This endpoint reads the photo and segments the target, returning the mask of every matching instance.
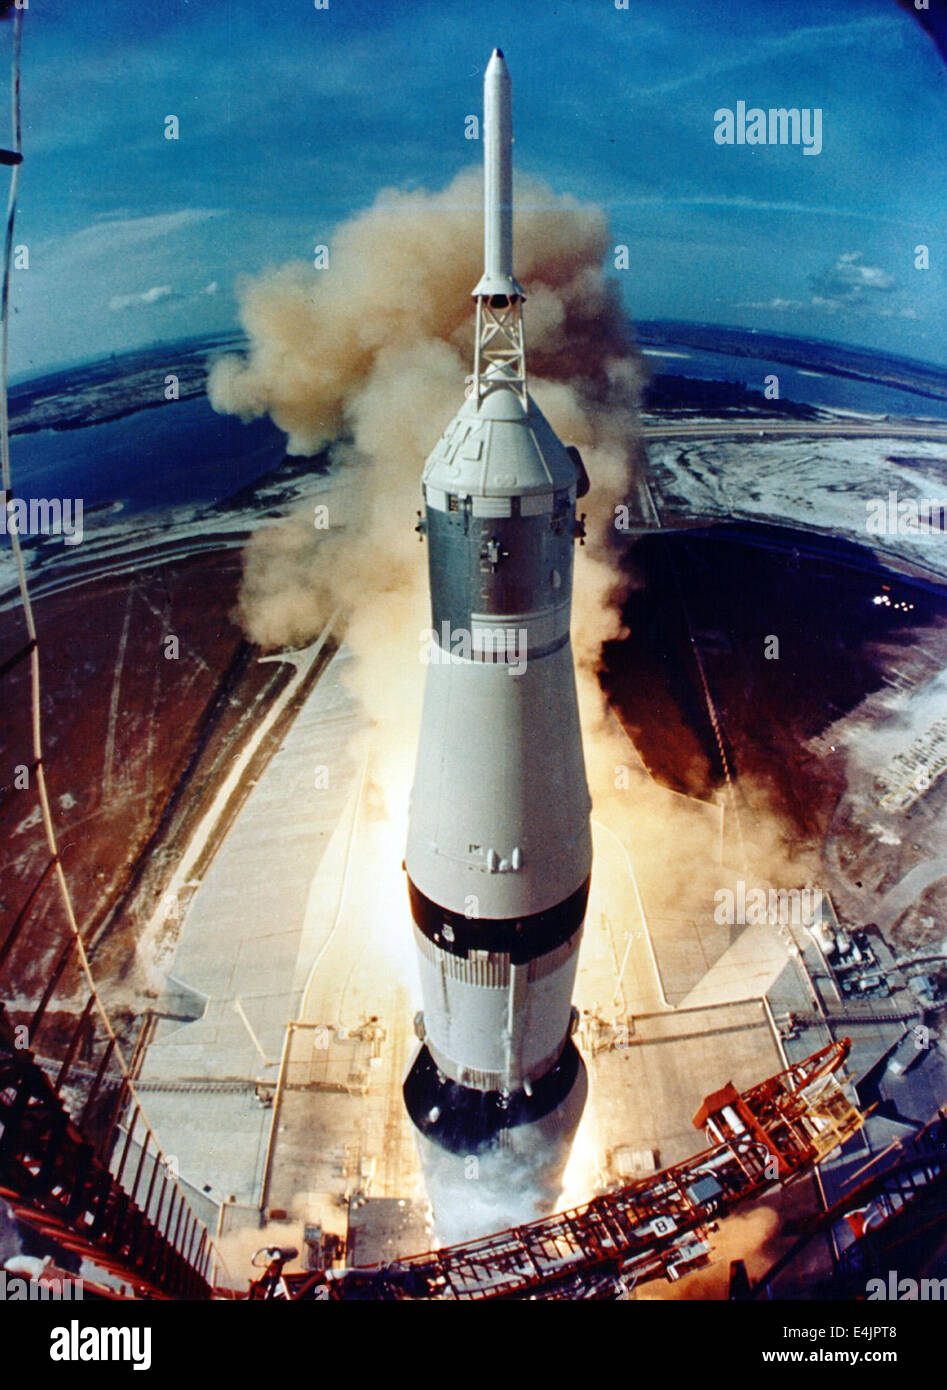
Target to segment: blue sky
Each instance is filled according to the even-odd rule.
[[[945,69],[932,42],[894,0],[773,0],[750,6],[743,0],[630,0],[626,11],[610,0],[439,0],[394,5],[380,0],[330,0],[326,11],[309,0],[169,0],[147,7],[124,0],[36,0],[25,16],[23,49],[24,161],[16,242],[29,246],[30,268],[14,273],[11,368],[17,374],[195,332],[236,326],[235,282],[239,274],[303,256],[385,186],[441,188],[460,168],[479,163],[480,146],[464,139],[464,117],[480,111],[482,71],[493,45],[503,46],[513,78],[517,168],[607,208],[614,242],[628,245],[631,264],[619,279],[632,317],[690,318],[834,339],[947,363],[944,192]],[[804,157],[801,147],[716,145],[714,111],[749,105],[822,108],[823,153]],[[930,245],[931,269],[915,269],[914,247]],[[180,139],[164,139],[166,115],[180,117]],[[0,56],[9,52],[9,26],[1,27]]]

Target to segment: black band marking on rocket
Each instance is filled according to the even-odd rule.
[[[411,911],[415,923],[424,936],[443,951],[466,958],[470,950],[487,951],[509,955],[513,965],[523,965],[556,949],[579,931],[584,920],[590,885],[590,876],[565,900],[543,911],[516,919],[471,919],[433,903],[408,877],[408,888]]]
[[[533,1083],[531,1096],[521,1090],[508,1094],[498,1091],[482,1092],[456,1083],[439,1072],[426,1047],[422,1047],[404,1083],[403,1094],[411,1120],[426,1138],[455,1154],[473,1154],[491,1144],[501,1132],[541,1120],[557,1108],[569,1095],[583,1066],[581,1056],[569,1038],[558,1060],[545,1076]]]

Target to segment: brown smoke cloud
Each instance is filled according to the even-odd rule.
[[[208,391],[213,408],[248,420],[267,413],[288,436],[288,452],[308,455],[328,447],[334,470],[327,530],[315,530],[311,507],[257,532],[246,547],[239,611],[247,636],[267,649],[300,644],[314,637],[337,605],[345,614],[346,639],[358,658],[353,684],[368,713],[387,730],[373,775],[382,785],[405,775],[403,751],[414,747],[424,668],[416,658],[418,635],[428,622],[426,558],[414,532],[423,462],[463,400],[464,378],[472,367],[474,314],[471,292],[482,267],[481,174],[462,172],[441,192],[385,190],[368,210],[339,227],[331,243],[327,270],[295,262],[244,280],[239,289],[241,321],[249,339],[246,355],[225,355],[212,366]],[[530,390],[561,438],[580,447],[594,484],[587,499],[589,539],[577,570],[573,633],[580,676],[599,720],[597,672],[601,642],[619,632],[618,603],[624,580],[610,550],[614,504],[624,497],[638,452],[637,408],[646,374],[615,286],[601,269],[609,240],[602,210],[555,193],[537,181],[518,179],[515,236],[517,272],[527,291],[526,328]]]
[[[240,286],[241,320],[250,340],[247,356],[226,355],[212,367],[208,390],[213,408],[249,419],[268,413],[287,434],[289,453],[311,454],[329,445],[347,496],[332,495],[330,531],[315,533],[309,511],[258,534],[248,545],[240,613],[249,636],[268,648],[299,642],[315,634],[334,602],[363,612],[366,601],[398,602],[425,582],[413,529],[422,463],[462,400],[463,382],[472,360],[473,304],[469,293],[481,269],[480,174],[465,171],[440,193],[384,191],[371,208],[337,229],[325,271],[298,262],[265,272]],[[591,501],[602,497],[609,508],[591,527],[587,613],[576,624],[581,650],[596,660],[601,637],[615,629],[606,601],[619,576],[604,562],[612,504],[623,496],[637,447],[636,410],[645,374],[614,286],[600,268],[609,242],[601,210],[555,194],[538,182],[519,180],[515,232],[517,271],[527,290],[527,358],[532,393],[561,437],[581,448],[596,485]]]

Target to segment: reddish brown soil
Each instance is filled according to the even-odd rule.
[[[288,677],[290,669],[275,662],[260,666],[231,617],[241,570],[239,552],[225,551],[188,558],[128,576],[94,581],[39,602],[35,611],[40,642],[45,768],[64,867],[85,941],[96,948],[102,979],[122,978],[134,954],[132,923],[113,910],[132,895],[156,845],[169,825],[179,836],[219,768],[256,714]],[[27,788],[16,788],[17,768],[31,765],[29,663],[22,660],[0,682],[4,702],[0,754],[0,938],[2,944],[50,858],[38,816],[34,773]],[[0,979],[2,995],[17,1002],[36,998],[66,939],[65,916],[52,875],[40,891]],[[17,610],[0,617],[0,664],[24,645],[22,616]],[[72,965],[62,979],[55,1002],[67,1000],[78,984]],[[157,881],[173,869],[173,852],[156,856]],[[178,656],[166,655],[169,636],[178,638]]]

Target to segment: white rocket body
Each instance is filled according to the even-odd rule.
[[[417,1027],[424,1046],[405,1086],[407,1105],[423,1134],[453,1150],[470,1152],[502,1130],[547,1119],[573,1090],[582,1064],[571,1042],[571,1002],[591,869],[590,804],[584,767],[570,637],[574,544],[582,530],[574,508],[588,481],[577,454],[565,448],[526,391],[521,309],[524,294],[512,273],[512,137],[510,76],[497,49],[485,76],[485,270],[477,289],[477,351],[470,393],[425,464],[422,481],[428,546],[433,630],[405,858],[425,1006]]]

